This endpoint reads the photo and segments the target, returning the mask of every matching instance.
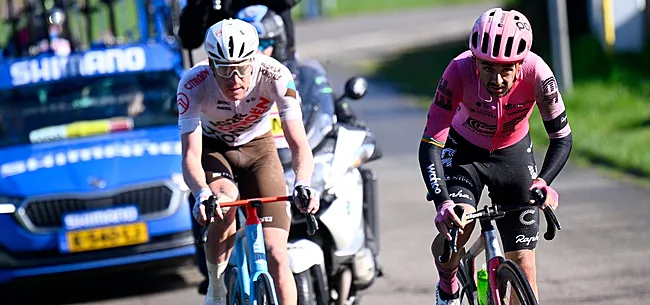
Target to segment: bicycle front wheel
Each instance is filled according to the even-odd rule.
[[[460,288],[460,295],[461,305],[478,305],[477,296],[477,290],[473,279],[468,278],[468,273],[466,268],[461,261],[458,267],[457,278],[459,280]]]
[[[520,267],[515,262],[508,260],[504,260],[497,269],[497,282],[502,305],[510,304],[533,305],[539,305],[533,291],[528,281]]]
[[[258,305],[276,305],[277,298],[275,294],[275,291],[271,285],[267,274],[261,274],[257,280],[255,285],[256,297]]]
[[[229,266],[224,273],[227,290],[227,295],[228,305],[245,305],[245,303],[242,299],[241,295],[240,288],[237,284],[237,279],[239,275],[238,268],[233,266]]]

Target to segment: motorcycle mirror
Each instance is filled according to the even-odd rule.
[[[368,84],[365,78],[361,77],[352,77],[345,83],[345,96],[353,100],[358,100],[362,98],[366,95],[368,88]]]
[[[48,22],[52,25],[62,25],[65,21],[65,13],[60,9],[56,7],[55,7],[51,9],[50,14],[48,17]]]

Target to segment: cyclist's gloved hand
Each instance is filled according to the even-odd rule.
[[[213,195],[212,191],[208,188],[203,188],[195,197],[196,201],[193,207],[192,213],[195,219],[201,226],[205,226],[207,222],[206,204],[209,197]],[[223,220],[223,215],[221,209],[217,205],[216,212],[216,216]],[[211,222],[215,221],[212,217]]]
[[[450,231],[452,227],[452,224],[456,224],[459,228],[459,233],[463,234],[464,223],[461,220],[454,212],[453,208],[457,205],[451,200],[446,200],[439,206],[437,214],[434,221],[436,226],[439,231],[447,240],[451,240],[451,236]]]
[[[293,194],[294,198],[294,202],[301,213],[308,213],[315,214],[319,210],[320,198],[318,192],[313,189],[307,184],[303,182],[297,182],[294,187],[294,190]],[[309,199],[306,204],[302,202],[300,195],[304,193],[305,192],[309,195]]]
[[[537,204],[542,210],[549,205],[553,210],[557,209],[559,202],[559,195],[554,189],[547,185],[545,181],[541,178],[536,178],[533,182],[529,190],[536,188],[540,189],[544,193],[546,194],[546,198],[544,203],[537,203],[535,200],[531,199],[529,204]]]

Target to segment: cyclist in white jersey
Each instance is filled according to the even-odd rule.
[[[239,20],[228,19],[219,22],[210,27],[206,33],[204,45],[208,58],[187,71],[179,83],[177,97],[182,148],[182,165],[185,181],[196,199],[192,214],[202,226],[206,223],[205,201],[211,194],[217,196],[220,203],[249,198],[286,195],[286,189],[282,166],[278,157],[271,130],[269,114],[273,104],[277,103],[285,136],[292,153],[292,165],[297,177],[294,189],[306,188],[311,195],[308,208],[297,207],[304,213],[314,213],[318,211],[319,195],[309,187],[314,167],[312,154],[302,122],[300,99],[292,75],[286,67],[273,58],[257,53],[259,41],[256,29],[249,23]],[[297,304],[297,299],[295,282],[289,266],[287,243],[291,212],[289,203],[273,203],[263,205],[258,212],[262,223],[270,272],[274,280],[279,302],[283,304]],[[209,283],[205,304],[226,304],[226,289],[223,276],[233,245],[235,209],[217,208],[217,221],[210,228],[208,233],[210,237],[205,246]]]

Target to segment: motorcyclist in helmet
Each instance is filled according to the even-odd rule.
[[[260,40],[259,51],[264,54],[273,57],[288,67],[293,74],[297,85],[301,81],[299,65],[298,61],[287,51],[287,33],[283,19],[272,10],[263,5],[252,5],[244,8],[236,13],[236,18],[250,23],[257,29]],[[345,100],[341,100],[335,104],[335,111],[338,121],[364,127],[366,125],[360,120],[359,120]]]
[[[246,7],[254,5],[264,5],[280,16],[283,19],[286,36],[285,45],[288,58],[293,60],[295,52],[295,39],[294,24],[291,15],[291,9],[301,1],[299,0],[189,0],[184,2],[180,18],[180,23],[178,32],[183,48],[190,50],[195,49],[200,47],[203,41],[203,37],[208,27],[217,22],[229,18],[235,18],[236,13]]]

